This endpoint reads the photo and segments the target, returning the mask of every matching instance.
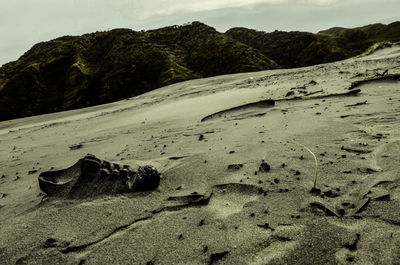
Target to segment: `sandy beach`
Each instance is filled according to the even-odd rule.
[[[133,98],[95,107],[0,122],[0,264],[350,264],[400,264],[400,46],[392,46],[369,54],[338,62],[302,68],[227,75],[188,81],[161,88]],[[154,191],[93,196],[88,198],[54,198],[41,191],[38,184],[38,175],[44,171],[68,168],[89,152],[104,160],[135,167],[151,164],[161,173],[161,185]],[[315,161],[304,145],[314,153],[318,161],[317,193],[310,193],[314,181]],[[271,168],[262,167],[266,162]]]

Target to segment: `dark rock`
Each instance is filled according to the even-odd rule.
[[[263,159],[262,162],[259,167],[259,172],[269,172],[270,170],[270,166],[267,162],[266,163]]]
[[[83,145],[80,143],[78,144],[76,144],[69,146],[70,150],[76,150],[82,148]]]
[[[208,250],[208,246],[206,246],[208,245],[204,246],[203,251],[203,253],[206,253]]]
[[[311,194],[315,196],[319,196],[321,194],[321,190],[317,188],[315,188],[313,187],[310,191]]]
[[[228,164],[228,169],[231,170],[240,170],[243,166],[243,164],[230,164],[229,166]]]
[[[287,97],[292,96],[296,93],[293,91],[288,91],[286,95],[284,96]]]
[[[229,254],[229,251],[224,251],[222,252],[214,253],[210,255],[210,258],[208,263],[209,265],[213,264],[218,261],[222,259],[228,254]]]
[[[269,223],[265,223],[261,225],[258,224],[257,226],[261,228],[263,228],[267,230],[271,228],[269,225]]]
[[[373,136],[373,138],[380,139],[384,137],[383,134],[379,133],[377,133],[377,134]]]
[[[330,190],[323,192],[323,195],[330,198],[335,198],[341,195],[338,195],[340,194],[335,193],[331,190]]]

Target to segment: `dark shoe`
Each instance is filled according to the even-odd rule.
[[[160,180],[160,176],[158,172],[153,166],[147,165],[146,166],[140,167],[133,173],[135,174],[130,175],[130,181],[128,181],[129,190],[130,189],[131,189],[135,191],[139,191],[152,190],[157,188],[159,184]]]
[[[160,175],[156,169],[152,166],[144,166],[134,170],[127,165],[122,166],[99,159],[93,155],[89,154],[68,168],[56,171],[50,171],[44,172],[39,175],[39,185],[41,190],[45,192],[50,196],[79,198],[95,196],[102,194],[107,194],[153,190],[157,188],[160,182]]]

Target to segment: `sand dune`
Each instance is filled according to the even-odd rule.
[[[393,46],[368,55],[334,63],[303,68],[238,74],[189,81],[165,87],[137,97],[97,107],[0,122],[0,263],[5,264],[398,264],[400,257],[400,163],[398,151],[400,147],[400,46]],[[154,191],[65,199],[49,197],[39,189],[38,175],[44,171],[68,168],[88,153],[92,153],[102,159],[134,167],[151,164],[161,172],[160,186]],[[319,163],[318,194],[310,194],[314,173],[314,158],[300,145],[305,145],[316,154]],[[259,167],[266,162],[271,168]]]

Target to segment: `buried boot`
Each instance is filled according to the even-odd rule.
[[[62,170],[42,172],[39,176],[39,185],[41,190],[45,192],[50,196],[74,198],[80,198],[96,196],[103,194],[110,194],[151,190],[156,189],[160,181],[160,175],[154,167],[150,166],[144,166],[134,170],[127,165],[122,166],[99,159],[93,155],[89,154],[70,167]]]

